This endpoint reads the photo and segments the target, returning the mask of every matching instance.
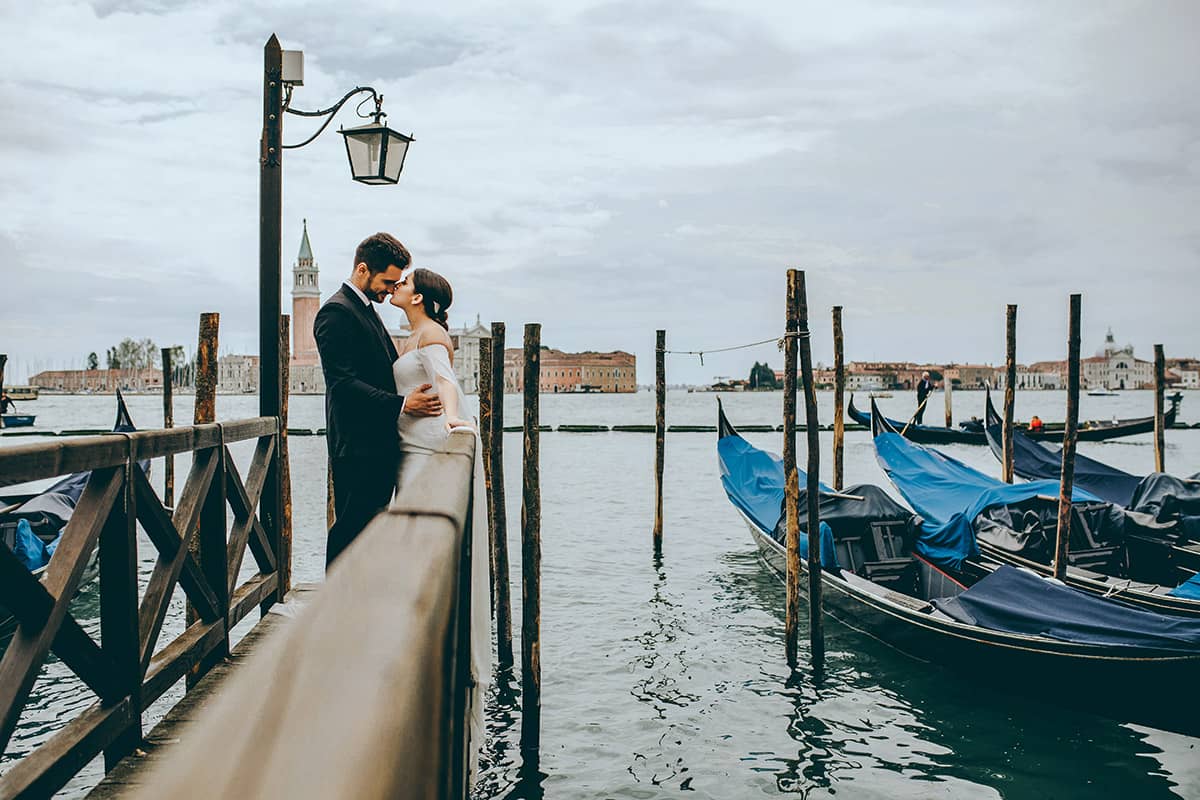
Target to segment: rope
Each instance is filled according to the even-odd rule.
[[[690,355],[698,355],[702,367],[704,364],[704,355],[709,354],[727,352],[751,348],[774,342],[780,351],[784,350],[787,338],[806,339],[810,337],[808,330],[785,333],[782,337],[775,337],[745,344],[718,348],[713,348],[702,350],[674,350],[664,349],[655,351],[667,354]]]

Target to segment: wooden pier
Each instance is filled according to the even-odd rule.
[[[280,420],[265,417],[67,441],[44,441],[0,450],[0,488],[91,469],[91,477],[42,581],[32,576],[6,548],[0,548],[0,602],[20,623],[0,662],[1,743],[10,741],[42,665],[52,651],[98,696],[96,702],[66,722],[48,741],[8,767],[0,780],[0,799],[50,797],[101,753],[108,773],[92,797],[465,797],[471,756],[467,720],[471,689],[469,668],[470,536],[474,435],[457,432],[392,506],[369,525],[320,587],[305,586],[289,593],[280,556],[291,558],[279,529],[256,512],[269,470],[279,468]],[[190,452],[193,464],[173,509],[165,506],[136,463]],[[90,638],[68,608],[97,549],[100,575],[101,642]],[[175,586],[181,586],[197,616],[174,640],[159,642]],[[153,730],[143,732],[143,711],[187,676],[187,693]],[[157,563],[142,593],[136,572],[139,524],[156,550]],[[227,448],[241,440],[255,442],[253,460],[243,480]],[[231,651],[230,630],[258,608],[261,618]],[[247,549],[258,568],[253,576],[237,584]]]

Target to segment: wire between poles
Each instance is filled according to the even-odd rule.
[[[701,350],[661,350],[663,354],[697,355],[702,366],[704,365],[704,355],[709,354],[727,352],[750,348],[774,342],[780,351],[784,350],[788,338],[804,339],[809,338],[809,330],[786,333],[780,337],[775,337],[745,344],[726,347]]]

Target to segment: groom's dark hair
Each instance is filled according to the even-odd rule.
[[[411,256],[408,250],[394,237],[387,233],[379,232],[363,240],[356,249],[354,259],[354,265],[364,263],[372,274],[384,272],[390,264],[404,270],[411,262]]]

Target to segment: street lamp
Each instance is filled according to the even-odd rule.
[[[397,183],[412,138],[394,131],[383,122],[382,96],[371,87],[356,87],[327,109],[307,111],[291,108],[292,89],[303,84],[303,54],[299,51],[283,51],[274,33],[264,47],[263,123],[260,153],[260,251],[259,260],[260,332],[260,416],[283,417],[280,327],[281,316],[282,150],[300,148],[312,142],[324,132],[338,112],[352,96],[367,94],[357,106],[358,116],[372,120],[369,124],[343,130],[353,180],[374,185]],[[261,513],[270,520],[267,530],[275,530],[283,515],[282,486],[277,458],[273,457],[260,504]],[[298,144],[286,145],[282,143],[282,116],[285,112],[299,116],[326,119],[314,134]],[[375,110],[365,114],[360,110],[370,99],[375,101]]]

